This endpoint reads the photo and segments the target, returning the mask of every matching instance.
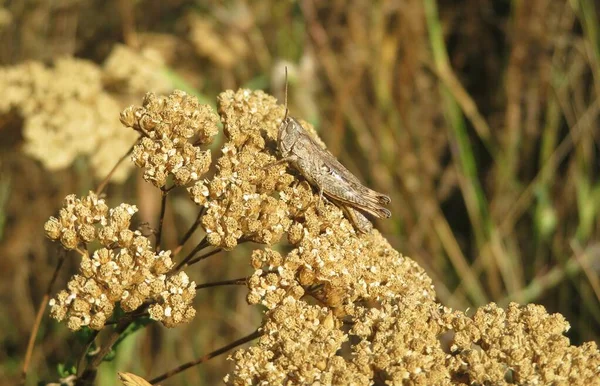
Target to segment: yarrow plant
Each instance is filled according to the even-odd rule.
[[[159,70],[159,62],[124,46],[116,45],[103,67],[83,59],[67,57],[57,59],[52,66],[33,61],[0,68],[0,87],[4,92],[0,102],[0,115],[8,116],[15,115],[23,120],[24,153],[41,162],[45,169],[52,171],[63,169],[74,163],[77,158],[83,156],[88,159],[90,170],[96,177],[103,178],[137,138],[133,130],[122,130],[116,112],[125,97],[131,95],[142,95],[148,90],[167,92],[172,89],[170,82]],[[133,165],[124,165],[111,175],[111,181],[122,182],[128,177]]]
[[[170,251],[154,252],[151,241],[139,231],[132,231],[130,227],[131,217],[138,211],[135,206],[124,204],[111,209],[93,191],[87,196],[78,200],[74,195],[68,196],[58,218],[52,217],[45,225],[46,235],[53,240],[59,240],[65,249],[77,249],[82,255],[79,274],[74,275],[67,285],[67,290],[62,290],[50,303],[52,317],[60,321],[66,320],[70,330],[78,330],[85,325],[97,331],[103,328],[107,320],[113,313],[117,301],[125,312],[133,312],[147,302],[150,318],[161,321],[167,328],[192,320],[196,310],[190,305],[195,295],[195,285],[183,271],[168,277],[174,265]],[[103,247],[96,250],[90,255],[84,246],[95,241]]]
[[[166,97],[147,94],[141,106],[128,107],[121,115],[121,122],[141,135],[132,152],[133,163],[143,170],[143,178],[162,191],[164,214],[165,196],[176,187],[182,188],[201,211],[195,226],[202,226],[206,236],[186,257],[179,257],[180,247],[172,252],[160,249],[160,227],[154,241],[130,226],[137,207],[125,203],[110,209],[101,196],[91,192],[85,197],[68,196],[57,218],[51,218],[44,227],[49,238],[82,255],[79,271],[50,303],[52,316],[74,330],[86,327],[100,331],[120,306],[125,315],[117,324],[145,314],[171,328],[193,319],[196,284],[182,270],[219,250],[230,250],[248,240],[263,246],[252,251],[248,261],[253,273],[246,279],[248,304],[263,305],[264,317],[256,332],[226,347],[230,348],[257,338],[255,345],[233,352],[234,370],[223,379],[229,385],[276,384],[396,385],[507,384],[592,384],[600,378],[600,352],[593,341],[575,348],[564,335],[570,326],[560,314],[549,315],[542,306],[510,304],[506,310],[490,304],[477,310],[473,316],[437,304],[431,279],[413,260],[398,253],[377,230],[359,234],[340,208],[326,200],[320,202],[318,192],[285,164],[276,164],[275,139],[285,110],[274,98],[260,91],[226,91],[218,97],[218,114],[180,90]],[[219,117],[226,138],[215,161],[207,144],[217,135]],[[154,384],[206,359],[199,359],[150,381]],[[101,351],[78,375],[81,380],[103,359]],[[312,127],[303,121],[304,126],[318,139]],[[205,248],[213,248],[209,254],[200,254]]]

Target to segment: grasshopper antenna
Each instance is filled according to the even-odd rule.
[[[286,65],[285,68],[285,86],[284,97],[285,109],[285,113],[284,120],[287,118],[288,114],[288,104],[287,100],[288,96],[288,70]]]

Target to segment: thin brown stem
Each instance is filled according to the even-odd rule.
[[[198,247],[193,251],[177,266],[176,271],[186,267],[194,264],[209,257],[214,255],[222,251],[222,249],[218,248],[214,250],[201,255],[194,258],[193,255],[197,252],[203,248],[198,249]],[[239,245],[248,241],[247,239],[243,239],[238,242],[238,246]],[[203,240],[204,241],[206,240],[206,236]],[[205,247],[209,243],[206,243]]]
[[[171,186],[167,188],[168,187],[164,187],[163,190],[168,193],[169,192],[174,189],[177,188],[178,185],[174,184],[172,185]]]
[[[208,354],[197,359],[184,364],[165,373],[149,381],[153,385],[158,383],[179,373],[184,371],[189,368],[205,362],[234,348],[241,345],[251,341],[261,336],[263,333],[258,330],[242,338],[231,343]]]
[[[156,238],[156,247],[155,247],[157,252],[160,251],[161,247],[161,242],[163,227],[164,219],[166,208],[167,199],[168,191],[161,189],[161,203],[158,227]]]
[[[196,286],[196,290],[220,286],[235,285],[244,285],[247,283],[248,277],[243,277],[241,278],[228,280],[213,282],[200,284]]]
[[[29,367],[38,331],[49,300],[52,288],[58,276],[58,274],[65,260],[66,252],[62,251],[51,279],[44,294],[39,306],[29,339],[24,359],[22,370],[22,383],[24,384],[26,379],[28,368]]]
[[[205,236],[193,250],[177,265],[175,271],[177,271],[184,267],[184,266],[188,265],[188,262],[193,258],[195,254],[208,246],[208,242],[206,236]]]
[[[88,256],[88,254],[87,249],[82,249],[81,245],[79,246],[77,246],[74,250],[79,253],[82,257],[84,256]]]
[[[104,179],[100,184],[96,190],[96,195],[98,195],[103,192],[110,179],[122,162],[130,155],[133,150],[134,146],[138,143],[136,141],[127,152],[127,153],[120,158],[115,165]]]
[[[131,320],[135,320],[139,318],[145,317],[149,317],[149,313],[148,309],[149,305],[153,302],[147,300],[139,309],[128,314],[127,315],[130,321]],[[109,321],[105,323],[105,326],[116,325],[117,325],[121,322],[119,321]]]
[[[175,256],[180,252],[184,245],[190,238],[200,225],[201,223],[201,219],[205,211],[205,207],[202,207],[198,214],[196,219],[194,223],[192,224],[190,228],[182,238],[179,243],[179,244],[173,251],[172,255]]]
[[[120,322],[111,333],[104,343],[99,351],[87,365],[78,378],[76,382],[77,386],[93,384],[97,372],[97,368],[102,362],[106,356],[110,351],[121,335],[133,321],[132,317],[127,317]],[[79,375],[79,368],[78,373]]]
[[[222,249],[220,248],[218,248],[214,250],[206,253],[202,255],[196,257],[190,260],[186,263],[184,267],[190,266],[198,262],[216,254],[222,251]]]
[[[84,368],[86,358],[91,348],[99,333],[99,331],[94,331],[88,341],[84,348],[78,361],[77,362],[77,369],[79,372],[79,370]]]

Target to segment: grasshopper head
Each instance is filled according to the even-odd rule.
[[[298,121],[292,117],[286,116],[283,120],[279,128],[278,133],[277,146],[280,153],[282,157],[287,157],[290,153],[293,146],[297,139],[301,127]]]

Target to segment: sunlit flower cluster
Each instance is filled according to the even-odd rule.
[[[273,141],[277,134],[277,126],[284,112],[273,98],[261,92],[253,93],[247,90],[242,90],[236,93],[229,91],[219,95],[219,110],[228,142],[223,145],[221,157],[216,161],[217,172],[213,178],[208,181],[200,181],[190,188],[190,195],[197,204],[207,208],[201,224],[207,233],[209,243],[230,250],[242,239],[268,244],[272,244],[279,241],[291,224],[289,205],[276,192],[297,183],[292,175],[285,172],[285,165],[272,165],[277,160],[273,154],[265,150],[268,145],[267,141]]]
[[[270,245],[280,239],[280,234],[274,239],[262,239],[260,231],[275,224],[287,233],[287,239],[293,248],[284,255],[272,247],[255,250],[250,262],[255,271],[248,281],[250,304],[262,304],[267,309],[261,330],[263,334],[256,345],[232,354],[236,369],[225,378],[227,384],[383,384],[448,385],[460,383],[501,384],[510,378],[521,384],[546,383],[551,380],[586,385],[600,369],[599,352],[593,343],[578,348],[571,346],[562,334],[567,328],[560,317],[550,316],[541,308],[521,308],[512,304],[506,313],[511,318],[497,317],[506,311],[491,305],[477,312],[473,318],[441,306],[436,301],[431,279],[414,261],[401,255],[375,230],[362,234],[358,234],[341,209],[326,200],[319,202],[318,193],[300,177],[284,165],[270,166],[277,160],[274,141],[282,115],[282,108],[262,92],[239,91],[220,94],[219,109],[228,141],[224,146],[214,179],[197,183],[190,191],[195,202],[208,208],[202,223],[213,245],[232,249],[240,239],[248,239]],[[260,219],[263,208],[276,208],[281,215],[275,222],[248,227],[248,220]],[[449,337],[450,343],[443,345],[441,337]],[[554,365],[562,361],[563,368],[555,369]],[[519,341],[528,341],[517,351]],[[314,135],[310,125],[306,124],[307,130]]]
[[[374,231],[367,235],[356,235],[349,221],[343,218],[340,211],[331,209],[331,217],[320,222],[315,220],[319,218],[316,214],[307,217],[309,221],[301,225],[297,222],[290,230],[290,234],[294,232],[301,235],[297,244],[284,258],[272,249],[256,250],[252,256],[252,265],[256,270],[248,282],[250,291],[248,297],[249,302],[253,304],[260,303],[272,310],[286,294],[293,293],[298,294],[298,298],[304,294],[304,289],[310,289],[310,295],[322,303],[343,314],[352,313],[356,303],[368,301],[379,302],[386,299],[394,299],[414,292],[415,300],[433,298],[433,288],[430,280],[422,269],[411,260],[402,256],[390,246],[378,232]],[[315,233],[310,233],[311,226]],[[310,221],[316,221],[312,226]]]
[[[512,303],[505,310],[492,303],[478,309],[471,318],[457,312],[446,314],[444,318],[453,335],[449,349],[451,353],[446,364],[457,374],[464,374],[473,383],[486,384],[499,384],[506,380],[512,383],[525,385],[534,384],[546,385],[553,384],[586,385],[596,384],[600,378],[600,353],[595,342],[588,342],[578,347],[570,345],[569,339],[562,335],[570,329],[569,324],[561,314],[548,314],[543,306],[533,304],[522,306]]]
[[[347,367],[345,361],[335,354],[347,339],[347,335],[339,329],[340,322],[327,307],[307,304],[292,297],[286,297],[280,306],[266,314],[263,326],[263,335],[256,346],[244,351],[238,351],[233,356],[237,366],[233,375],[227,376],[225,380],[228,384],[312,384],[319,382],[323,384],[342,384],[338,382],[344,377],[343,373],[351,370],[352,366]]]
[[[569,340],[562,334],[570,327],[561,315],[549,315],[542,306],[519,306],[513,303],[505,311],[493,304],[478,309],[473,317],[442,307],[431,298],[419,302],[409,295],[405,298],[382,302],[377,305],[366,303],[354,304],[352,315],[337,316],[331,309],[289,296],[282,299],[278,306],[267,312],[261,330],[264,335],[255,346],[238,351],[230,357],[235,363],[235,370],[225,378],[227,384],[236,385],[259,384],[302,384],[367,385],[376,382],[383,384],[442,385],[471,384],[551,384],[592,385],[597,380],[600,370],[600,353],[595,342],[588,342],[579,347],[569,345]],[[308,316],[315,313],[322,315],[318,321]]]
[[[152,319],[161,321],[167,327],[174,327],[180,324],[189,322],[195,315],[195,310],[192,305],[196,293],[195,282],[190,280],[185,272],[179,272],[179,273],[167,279],[164,288],[153,296],[157,301],[149,307],[149,314]]]
[[[217,119],[212,110],[179,91],[166,98],[148,94],[142,107],[131,107],[122,112],[121,121],[141,133],[143,138],[133,151],[133,161],[144,170],[144,178],[163,189],[169,181],[186,187],[191,199],[203,209],[199,222],[205,231],[207,244],[229,250],[245,240],[265,244],[252,252],[250,262],[254,272],[248,279],[248,302],[266,307],[257,344],[231,354],[236,367],[224,380],[231,385],[270,384],[324,384],[347,385],[389,384],[426,385],[481,384],[592,384],[600,373],[600,352],[593,342],[574,348],[563,334],[570,327],[561,315],[549,315],[543,307],[511,305],[505,310],[491,304],[477,310],[473,316],[441,306],[436,300],[431,278],[414,261],[399,254],[377,230],[359,234],[339,207],[323,198],[299,174],[277,160],[276,145],[277,130],[285,111],[273,98],[262,92],[224,91],[217,101],[226,140],[211,176],[204,176],[211,163],[210,153],[199,147],[217,134]],[[154,251],[148,239],[130,228],[131,217],[137,209],[125,204],[111,210],[94,194],[82,199],[69,196],[61,213],[46,224],[47,235],[70,249],[82,250],[95,239],[103,246],[90,256],[84,253],[79,273],[52,302],[52,316],[66,320],[72,330],[85,325],[101,329],[118,301],[127,313],[146,305],[150,316],[170,327],[190,320],[195,312],[191,304],[195,294],[195,283],[183,272],[173,273],[170,252]],[[289,245],[285,252],[273,245],[287,239]],[[313,128],[306,123],[307,132],[315,136]]]
[[[153,319],[159,320],[169,327],[189,321],[196,313],[191,304],[195,294],[195,283],[189,279],[184,272],[168,277],[174,265],[170,251],[155,252],[149,239],[136,230],[130,230],[131,217],[138,211],[135,206],[123,204],[111,209],[91,191],[88,196],[79,199],[72,195],[67,197],[58,218],[51,218],[46,224],[46,233],[52,240],[59,240],[66,249],[78,249],[82,254],[79,272],[70,279],[66,290],[60,291],[50,303],[52,316],[60,321],[66,319],[68,327],[73,330],[77,330],[84,326],[98,330],[102,328],[113,313],[116,303],[127,313],[136,310],[146,303],[150,306],[150,314]],[[90,254],[86,248],[86,243],[99,242],[102,247]]]
[[[52,216],[45,224],[45,230],[47,237],[55,241],[59,240],[65,249],[74,249],[83,244],[88,243],[96,239],[98,235],[98,225],[101,226],[107,225],[110,217],[111,223],[119,223],[118,226],[129,227],[129,221],[131,217],[138,209],[134,206],[123,205],[116,210],[110,211],[104,199],[100,198],[93,192],[89,192],[88,196],[80,198],[73,194],[67,196],[64,200],[63,207],[60,209],[58,218]]]
[[[236,370],[226,380],[234,385],[269,383],[276,381],[308,384],[318,382],[329,384],[368,384],[376,379],[391,380],[398,383],[409,380],[415,384],[444,384],[437,381],[450,380],[450,373],[444,363],[446,355],[441,349],[437,337],[444,329],[430,280],[419,266],[413,261],[398,254],[376,230],[366,235],[355,233],[351,224],[338,213],[318,222],[315,213],[315,225],[300,228],[302,236],[293,250],[283,256],[270,248],[254,251],[251,262],[256,271],[248,281],[249,290],[248,301],[253,304],[259,303],[269,308],[262,329],[265,335],[273,337],[270,315],[286,315],[284,322],[277,326],[277,344],[271,339],[262,339],[255,347],[235,353]],[[312,346],[292,346],[297,341],[312,341],[317,333],[305,328],[301,339],[290,330],[298,318],[302,320],[305,309],[314,307],[329,312],[333,321],[329,336],[340,336],[333,345],[322,347],[317,354]],[[293,354],[284,349],[289,345],[296,348]]]
[[[144,169],[144,178],[158,187],[164,187],[170,177],[175,185],[186,185],[200,179],[202,175],[208,171],[211,163],[211,157],[210,150],[203,150],[197,145],[209,143],[218,132],[217,122],[218,118],[209,105],[200,105],[195,97],[190,96],[182,91],[176,91],[167,97],[159,97],[152,93],[147,94],[141,107],[132,106],[121,112],[121,121],[125,126],[133,128],[141,133],[143,137],[133,150],[132,159],[137,166]]]

